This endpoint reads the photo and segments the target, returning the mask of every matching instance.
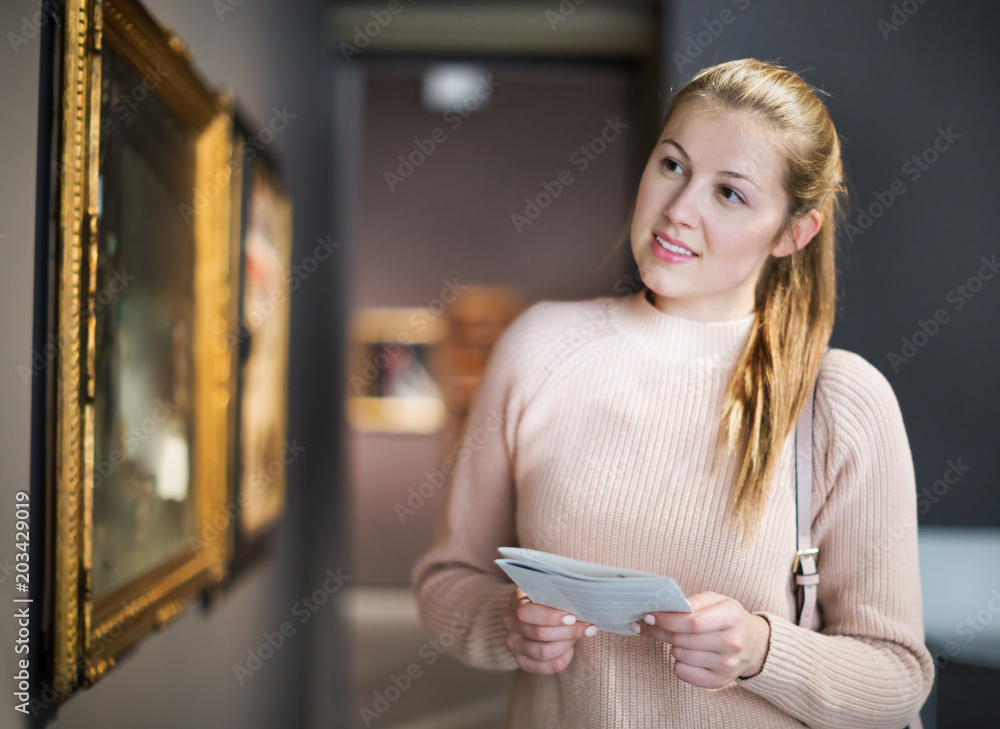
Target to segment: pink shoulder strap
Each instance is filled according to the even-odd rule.
[[[811,503],[813,474],[812,429],[815,390],[818,380],[818,376],[809,391],[797,421],[795,433],[797,546],[792,569],[797,587],[796,605],[799,613],[798,625],[812,630],[816,611],[819,576],[817,570],[818,548],[811,544]]]

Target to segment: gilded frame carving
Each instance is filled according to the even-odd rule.
[[[114,666],[117,658],[152,628],[160,628],[177,616],[195,594],[225,579],[227,538],[217,538],[213,519],[225,505],[227,478],[227,409],[232,387],[226,340],[229,331],[229,166],[232,127],[225,102],[198,77],[182,44],[154,20],[135,0],[67,0],[62,31],[62,66],[59,211],[55,279],[57,347],[52,432],[53,566],[51,581],[51,684],[59,704],[80,687],[89,687]],[[193,441],[196,445],[190,467],[198,544],[95,601],[92,584],[95,408],[95,296],[98,241],[100,118],[102,54],[107,47],[135,69],[150,67],[170,70],[154,90],[191,132],[195,142],[195,190],[219,189],[192,213],[194,260],[193,283]]]

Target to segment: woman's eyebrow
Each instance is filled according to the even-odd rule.
[[[741,173],[733,171],[721,170],[717,174],[732,178],[744,180],[759,190],[761,189],[752,179]],[[666,138],[660,144],[671,144],[676,147],[683,156],[686,161],[690,162],[690,157],[684,148],[673,138]]]
[[[686,151],[677,141],[672,138],[665,138],[660,144],[673,144],[677,148],[687,161],[690,161],[690,157]]]

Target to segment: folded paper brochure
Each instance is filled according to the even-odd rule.
[[[495,561],[532,601],[568,612],[602,630],[632,636],[630,623],[641,620],[646,613],[653,611],[692,612],[691,605],[673,579],[659,575],[582,561],[546,552],[516,547],[499,547],[502,558]]]

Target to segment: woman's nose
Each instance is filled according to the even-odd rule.
[[[696,187],[689,182],[672,191],[666,202],[663,212],[674,224],[687,227],[695,227],[699,219],[699,213]]]

